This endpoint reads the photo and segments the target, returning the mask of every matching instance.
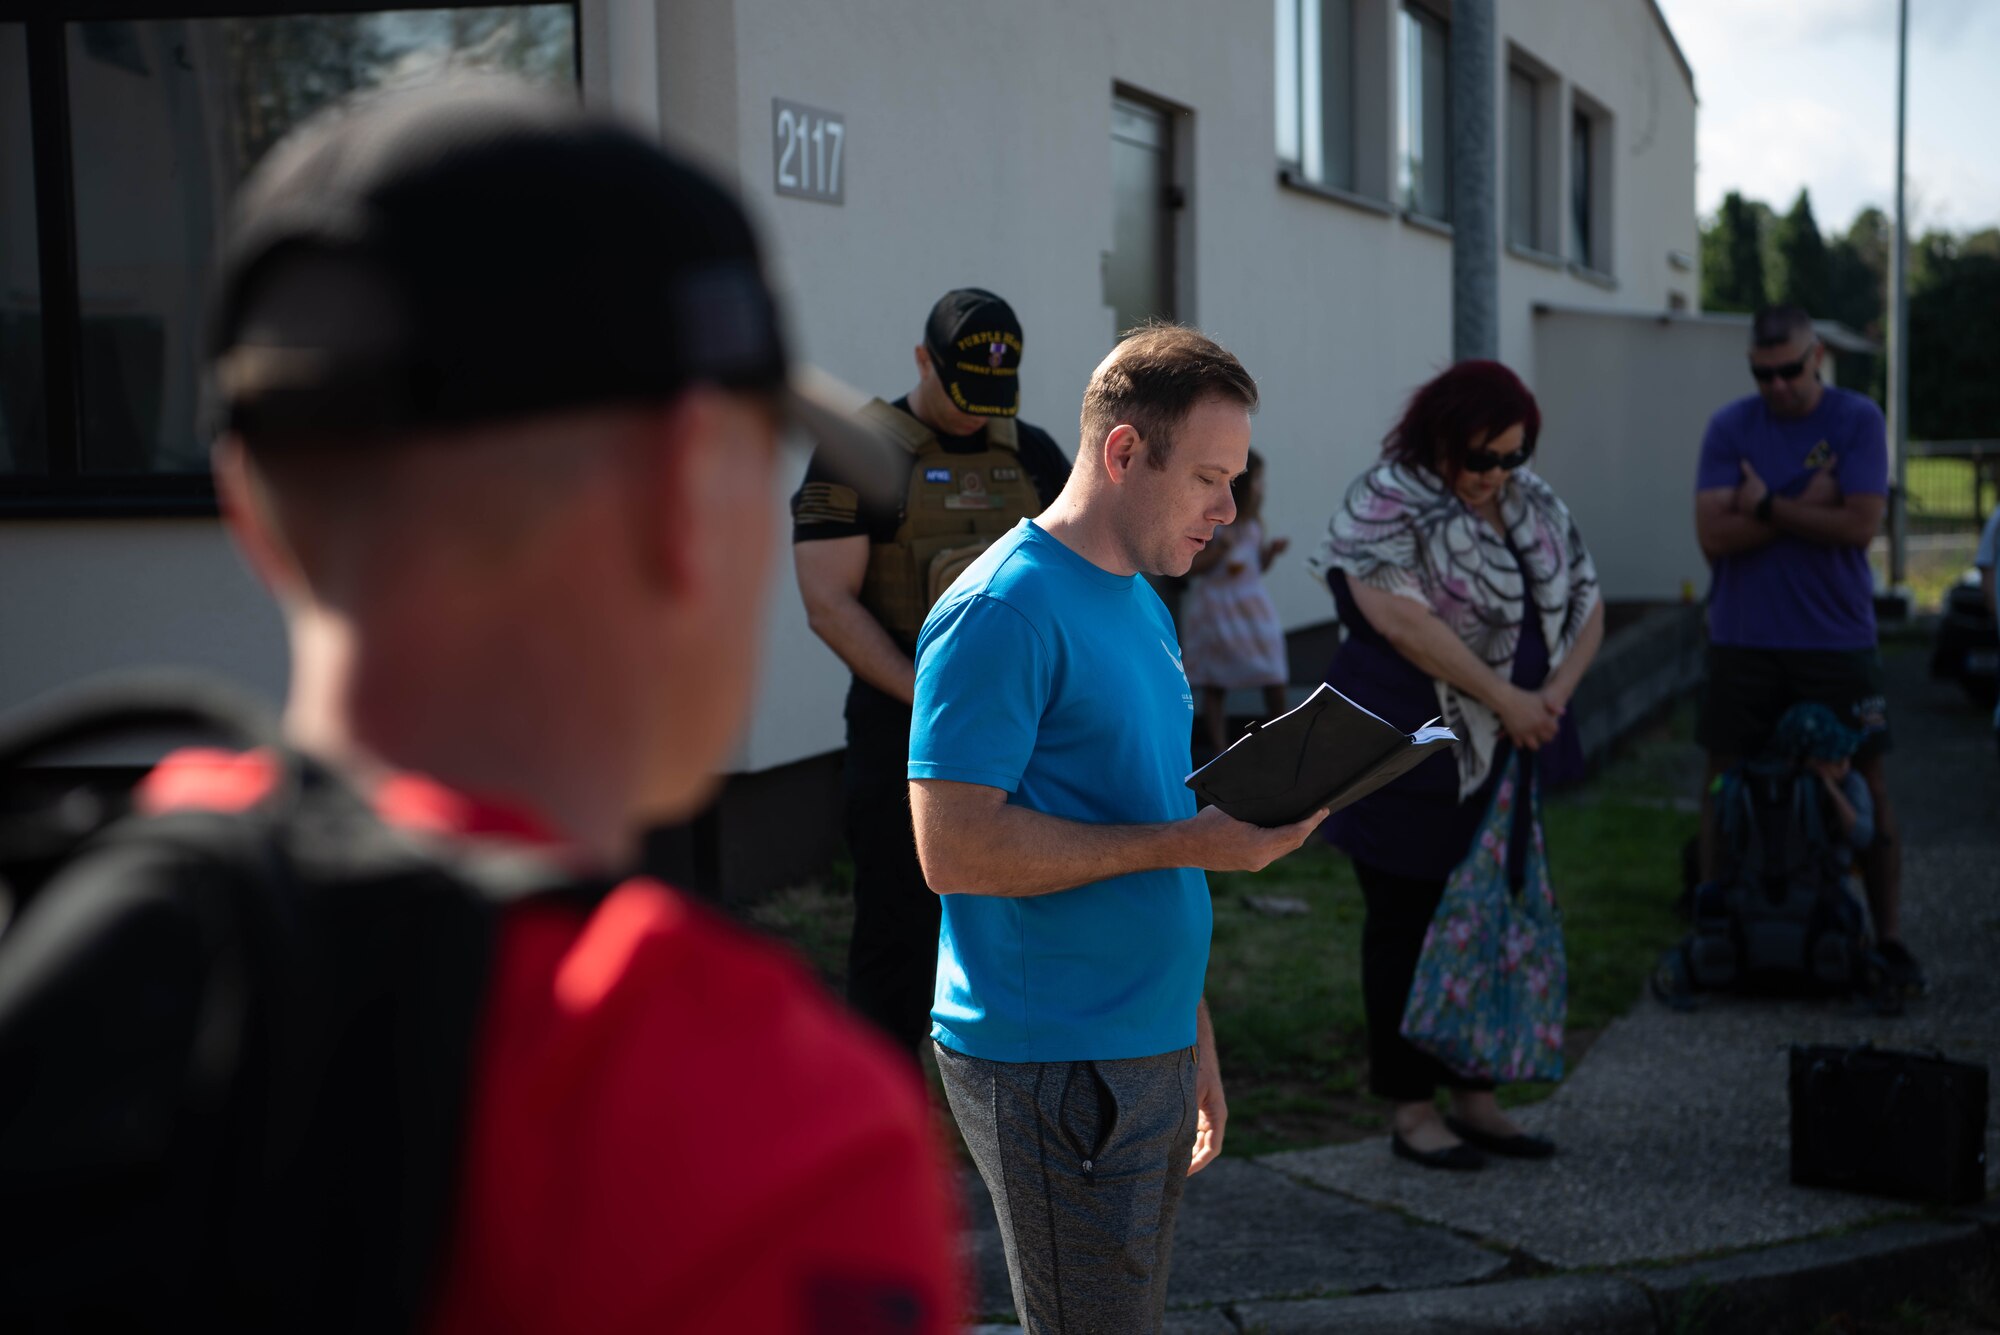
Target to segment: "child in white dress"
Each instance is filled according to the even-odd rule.
[[[1182,604],[1183,661],[1189,684],[1201,693],[1204,724],[1212,747],[1219,752],[1228,742],[1225,697],[1232,688],[1262,687],[1266,719],[1284,711],[1288,670],[1284,636],[1274,607],[1260,576],[1290,544],[1284,536],[1265,540],[1261,516],[1264,487],[1264,460],[1251,449],[1245,472],[1231,483],[1238,511],[1235,523],[1217,530],[1209,546],[1197,556],[1190,570],[1191,582]]]

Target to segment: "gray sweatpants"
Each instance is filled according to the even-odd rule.
[[[1195,1054],[1192,1048],[1130,1060],[1023,1063],[994,1062],[936,1046],[937,1062],[946,1096],[972,1158],[994,1201],[1017,1312],[1025,1330],[1041,1335],[1136,1335],[1162,1326],[1174,1229],[1196,1133]]]

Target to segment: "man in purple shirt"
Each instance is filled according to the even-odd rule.
[[[1709,757],[1709,790],[1722,770],[1765,749],[1777,719],[1801,699],[1823,703],[1867,738],[1853,759],[1875,802],[1878,833],[1861,860],[1882,953],[1897,985],[1920,990],[1923,973],[1900,940],[1897,825],[1885,786],[1884,756],[1891,746],[1866,549],[1880,528],[1887,494],[1887,454],[1882,413],[1869,398],[1821,383],[1822,348],[1806,311],[1786,306],[1763,309],[1753,319],[1749,364],[1758,392],[1726,405],[1712,416],[1703,442],[1696,486],[1696,524],[1699,543],[1712,568],[1708,681],[1698,733]],[[1704,791],[1703,875],[1714,873],[1714,823],[1711,799]]]

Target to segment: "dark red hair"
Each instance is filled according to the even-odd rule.
[[[1408,465],[1421,466],[1446,479],[1456,473],[1474,440],[1489,441],[1517,424],[1524,428],[1523,449],[1534,447],[1542,420],[1534,396],[1514,372],[1497,361],[1469,360],[1457,363],[1416,390],[1409,399],[1402,416],[1383,441],[1383,457]]]

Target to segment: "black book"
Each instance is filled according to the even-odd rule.
[[[1253,728],[1184,781],[1200,798],[1239,820],[1272,828],[1300,820],[1323,807],[1336,811],[1377,790],[1457,741],[1455,733],[1435,720],[1411,734],[1402,731],[1324,683],[1307,700],[1289,712]]]

